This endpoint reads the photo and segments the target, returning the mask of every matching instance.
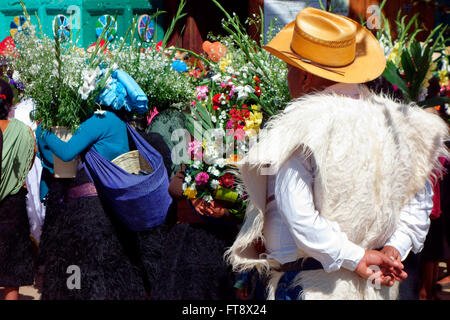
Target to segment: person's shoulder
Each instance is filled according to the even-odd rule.
[[[20,119],[15,118],[11,118],[13,119],[10,119],[10,124],[13,124],[18,127],[22,129],[31,129],[27,124]]]

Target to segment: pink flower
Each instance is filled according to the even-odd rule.
[[[398,90],[398,86],[396,86],[395,84],[393,85],[394,91],[397,91]]]
[[[245,135],[245,131],[242,129],[238,128],[238,129],[234,131],[234,139],[239,140],[237,141],[242,141],[244,139]]]
[[[235,91],[237,87],[235,85],[231,85],[231,90],[230,88],[229,96],[230,98],[234,96],[233,95],[235,94]]]
[[[203,185],[207,183],[209,179],[209,177],[208,173],[204,172],[199,172],[201,173],[198,173],[195,179],[196,184],[200,186]]]
[[[196,140],[193,140],[195,141],[189,143],[188,148],[188,152],[192,155],[197,159],[201,159],[202,157],[202,144],[200,141]]]
[[[150,124],[155,116],[159,114],[159,113],[156,107],[153,107],[155,108],[151,111],[150,112],[148,116],[147,117],[147,126],[150,125]]]
[[[196,86],[196,90],[197,98],[198,100],[202,100],[207,98],[207,93],[208,95],[209,90],[207,86],[198,86],[197,88]]]

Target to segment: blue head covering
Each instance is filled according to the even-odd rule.
[[[148,102],[148,98],[140,87],[132,77],[122,70],[118,69],[111,74],[112,82],[105,88],[103,90],[96,99],[99,104],[111,107],[114,110],[119,110],[122,108],[130,112],[143,113],[147,112],[148,108],[147,106]]]
[[[187,65],[184,61],[180,60],[174,60],[172,63],[172,69],[176,70],[177,72],[182,73],[188,71],[188,69]]]

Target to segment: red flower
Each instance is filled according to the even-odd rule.
[[[254,78],[255,82],[260,83],[261,82],[259,78],[256,76]]]
[[[259,86],[255,85],[255,93],[259,98],[261,95],[261,90]]]
[[[229,99],[230,99],[228,95],[220,94],[216,94],[215,96],[214,94],[212,101],[214,106],[213,107],[214,110],[216,110],[220,108],[222,106],[226,104]]]
[[[220,103],[220,98],[221,94],[216,94],[215,96],[214,94],[212,101],[214,105],[219,105]]]
[[[156,44],[156,47],[155,47],[157,51],[161,51],[162,43],[164,42],[160,41]]]
[[[194,77],[198,79],[201,77],[201,72],[202,74],[201,70],[197,69],[192,69],[194,70],[189,71],[189,75]]]
[[[219,183],[222,187],[230,189],[234,189],[235,177],[230,173],[226,173],[221,177],[219,179]]]

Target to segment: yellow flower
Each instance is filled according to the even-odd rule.
[[[260,126],[262,123],[262,116],[263,116],[261,112],[251,112],[249,117],[250,118],[246,119],[244,129],[245,131],[254,130],[253,133],[258,133],[259,131]],[[252,136],[252,134],[248,135],[251,136]]]
[[[437,65],[435,63],[431,63],[428,71],[423,82],[423,88],[425,88],[429,87],[429,80],[433,78],[433,75],[432,71],[436,69]]]
[[[219,62],[220,71],[225,72],[225,68],[230,65],[232,61],[232,57],[231,54],[227,54],[226,56],[221,58]]]
[[[262,106],[258,105],[253,104],[252,106],[251,104],[251,109],[254,111],[260,111],[261,107]]]
[[[440,86],[447,86],[449,82],[448,71],[444,69],[443,69],[439,71],[438,74]]]
[[[393,49],[389,55],[387,59],[388,61],[392,61],[395,65],[400,66],[401,62],[400,57],[400,43],[397,42],[393,48]]]
[[[187,199],[192,199],[196,198],[197,194],[197,190],[194,190],[189,187],[188,187],[184,190],[183,194],[187,197],[189,198]]]

